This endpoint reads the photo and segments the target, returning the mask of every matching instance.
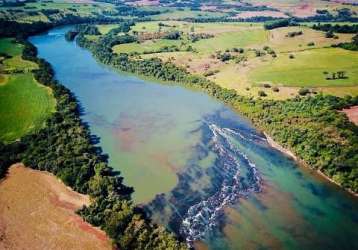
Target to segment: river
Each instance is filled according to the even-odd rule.
[[[188,244],[198,249],[292,249],[358,249],[358,199],[325,180],[314,172],[299,166],[280,152],[269,146],[264,135],[256,130],[249,122],[218,101],[202,93],[175,86],[166,85],[118,72],[97,62],[88,51],[77,46],[75,42],[67,42],[63,36],[69,27],[63,27],[29,38],[38,49],[39,56],[52,64],[56,73],[56,78],[76,95],[84,109],[83,120],[89,124],[92,133],[100,138],[100,145],[109,158],[110,165],[121,173],[127,185],[134,187],[133,200],[146,209],[154,221],[162,224],[186,239]]]

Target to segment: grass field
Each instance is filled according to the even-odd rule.
[[[297,27],[288,27],[278,28],[270,31],[269,36],[269,40],[267,45],[273,48],[277,52],[290,52],[299,51],[307,49],[327,47],[342,42],[350,42],[354,34],[337,34],[339,39],[327,38],[325,37],[325,33],[321,31],[314,30],[310,28],[303,26],[299,26]],[[297,32],[300,31],[304,34],[293,37],[286,36],[291,32]],[[308,46],[312,42],[315,44],[312,46]]]
[[[33,62],[24,60],[20,57],[22,56],[20,55],[4,60],[3,64],[5,70],[13,70],[30,71],[38,68],[37,64]]]
[[[249,75],[249,79],[256,84],[267,82],[277,85],[292,86],[304,86],[309,87],[313,86],[318,87],[324,86],[328,87],[349,86],[353,86],[358,84],[358,52],[349,51],[338,48],[324,48],[320,49],[315,49],[294,53],[295,59],[290,59],[288,54],[281,54],[274,60],[270,62],[262,64],[251,71]],[[326,79],[325,71],[330,72],[345,71],[347,75],[347,79],[327,80]]]
[[[152,16],[152,19],[157,20],[175,20],[187,18],[196,18],[200,17],[205,18],[209,18],[222,17],[227,15],[228,14],[217,12],[200,11],[182,10],[176,10],[178,11],[167,12],[169,13],[164,13]]]
[[[166,46],[176,46],[180,47],[181,41],[177,40],[159,39],[157,40],[149,40],[139,44],[140,43],[132,43],[117,45],[113,47],[113,51],[116,53],[128,53],[135,52],[142,53],[150,51],[157,51]]]
[[[34,62],[23,60],[21,57],[23,47],[21,44],[15,43],[13,39],[0,39],[0,53],[5,53],[13,57],[3,60],[0,65],[0,69],[9,72],[21,72],[10,74],[0,74],[0,141],[10,142],[19,138],[29,132],[40,128],[48,117],[50,113],[55,110],[55,100],[50,89],[40,84],[35,80],[31,71],[39,67]]]
[[[14,39],[10,38],[4,38],[0,39],[0,53],[5,53],[11,56],[15,56],[20,55],[22,51],[22,47],[20,44],[14,43],[13,44]]]
[[[12,141],[37,128],[41,127],[50,113],[54,111],[55,105],[55,101],[51,93],[50,89],[40,85],[35,81],[31,73],[11,75],[6,83],[7,84],[0,85],[0,140],[7,142]]]
[[[264,29],[262,23],[192,23],[177,21],[162,21],[165,25],[160,28],[161,32],[176,30],[183,32],[182,40],[167,40],[163,39],[149,40],[143,42],[118,45],[113,48],[115,52],[120,53],[136,52],[142,54],[141,58],[149,58],[158,57],[165,61],[169,60],[179,66],[187,68],[189,72],[203,75],[210,70],[216,72],[207,78],[224,87],[236,89],[240,94],[257,97],[258,90],[264,90],[270,99],[283,99],[296,95],[300,87],[310,87],[331,94],[343,95],[356,93],[358,86],[358,61],[357,52],[350,51],[337,48],[329,48],[334,44],[351,41],[353,34],[337,34],[339,39],[326,38],[324,32],[314,30],[306,26],[286,27],[268,31]],[[131,30],[142,33],[153,33],[159,31],[159,22],[138,22]],[[245,61],[238,63],[233,60],[222,62],[214,56],[217,51],[229,51],[232,55],[245,57]],[[205,33],[213,35],[214,37],[193,42],[186,37],[187,33]],[[276,52],[277,57],[273,58],[270,54],[266,53],[262,56],[257,57],[255,50],[263,51],[266,45]],[[163,46],[177,45],[181,52],[165,52],[157,53]],[[339,71],[345,71],[347,78],[330,80],[325,79],[330,75]],[[278,92],[263,88],[262,83],[269,83],[280,87]],[[232,48],[245,48],[244,54],[240,54],[231,52]],[[292,37],[288,36],[289,32],[299,32],[303,34]],[[182,51],[189,46],[193,48],[194,52]],[[291,54],[296,58],[290,59]],[[154,52],[148,54],[148,50]]]
[[[264,44],[267,39],[267,32],[262,29],[248,29],[246,30],[242,30],[235,32],[227,32],[219,34],[213,38],[209,39],[204,39],[197,42],[193,44],[193,48],[197,49],[201,53],[212,53],[219,50],[223,51],[227,49],[237,48],[240,47],[245,48],[249,46],[254,47],[261,44]]]

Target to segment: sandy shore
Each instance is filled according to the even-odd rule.
[[[270,146],[276,149],[295,160],[298,164],[299,165],[310,168],[310,169],[314,170],[322,177],[330,182],[335,184],[344,189],[353,195],[357,197],[358,197],[358,193],[356,193],[353,191],[349,189],[344,188],[338,183],[323,173],[322,171],[311,168],[309,165],[302,160],[297,157],[294,153],[287,149],[286,149],[272,139],[268,134],[264,132],[264,134]]]
[[[272,139],[268,134],[264,132],[264,134],[270,146],[280,151],[286,155],[290,157],[296,161],[298,161],[298,159],[290,150],[286,149]]]

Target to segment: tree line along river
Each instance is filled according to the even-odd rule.
[[[89,52],[77,46],[75,42],[67,42],[63,36],[70,27],[60,27],[30,38],[31,42],[38,48],[39,56],[51,63],[56,73],[56,78],[76,95],[85,111],[82,119],[89,124],[92,133],[100,138],[100,145],[109,158],[110,165],[122,173],[126,184],[135,188],[134,201],[144,207],[154,221],[162,224],[186,239],[189,244],[197,248],[208,247],[212,249],[256,249],[260,248],[289,249],[358,249],[358,200],[308,169],[301,167],[268,144],[264,135],[256,130],[245,118],[235,113],[229,108],[207,95],[177,86],[168,86],[122,73],[97,62]]]

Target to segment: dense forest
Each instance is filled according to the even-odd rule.
[[[80,120],[81,108],[73,94],[66,88],[53,79],[54,73],[51,66],[44,60],[37,58],[37,52],[35,47],[23,39],[24,48],[23,53],[23,59],[32,61],[38,64],[39,68],[33,71],[36,80],[52,89],[57,102],[56,112],[48,120],[45,127],[36,133],[24,136],[19,141],[9,144],[0,143],[0,176],[4,176],[8,167],[14,162],[22,162],[27,166],[35,169],[48,171],[56,175],[67,185],[79,192],[90,195],[93,202],[89,207],[85,207],[78,212],[85,220],[102,229],[112,238],[115,245],[120,249],[186,249],[185,245],[178,242],[174,235],[169,233],[162,227],[152,224],[141,209],[134,206],[131,199],[132,188],[126,186],[122,183],[123,178],[108,165],[107,157],[96,144],[98,143],[98,138],[90,134],[89,127]]]
[[[169,62],[163,62],[158,58],[135,60],[130,58],[129,54],[113,54],[112,49],[113,44],[132,42],[135,38],[128,39],[128,35],[114,36],[110,32],[95,42],[88,40],[82,30],[86,30],[85,26],[77,26],[79,34],[77,40],[80,46],[90,49],[97,59],[120,70],[152,77],[171,83],[179,83],[188,87],[200,89],[232,106],[238,111],[251,119],[255,125],[268,133],[279,143],[293,152],[309,166],[322,172],[344,187],[353,191],[358,192],[358,148],[358,128],[343,114],[337,111],[343,108],[358,104],[358,97],[350,97],[342,98],[319,94],[315,96],[299,97],[284,101],[279,101],[247,98],[239,95],[233,90],[225,89],[202,77],[189,73],[186,69],[178,67]],[[122,25],[128,26],[127,22]]]

